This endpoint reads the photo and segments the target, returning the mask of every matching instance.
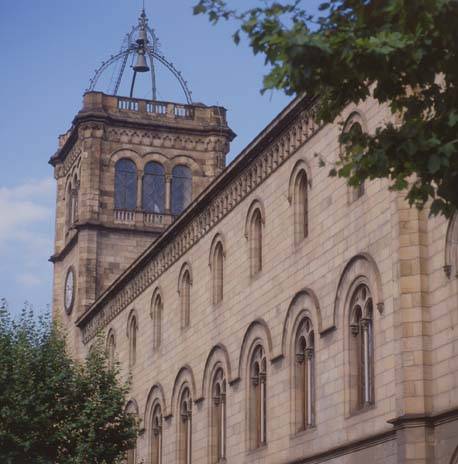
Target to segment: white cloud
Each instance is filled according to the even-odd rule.
[[[52,200],[54,196],[54,188],[52,179],[48,178],[31,182],[10,188],[4,187],[0,188],[0,247],[8,241],[16,241],[36,237],[34,230],[34,224],[46,221],[52,221],[53,213]]]

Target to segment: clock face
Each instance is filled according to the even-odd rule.
[[[70,314],[73,306],[74,299],[75,281],[74,272],[72,268],[70,268],[67,273],[65,282],[64,297],[64,303],[67,314]]]

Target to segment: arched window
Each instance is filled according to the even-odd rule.
[[[150,162],[146,164],[144,171],[143,184],[143,193],[142,206],[144,211],[155,213],[164,213],[165,205],[165,173],[164,168],[160,163],[154,162]]]
[[[293,195],[294,232],[295,242],[299,243],[308,236],[308,182],[307,175],[304,169],[301,169],[295,177]]]
[[[137,447],[135,444],[135,446],[127,451],[127,463],[125,464],[137,464]],[[138,410],[135,401],[130,401],[127,406],[126,409],[127,414],[134,416],[137,420],[138,416]]]
[[[296,431],[306,430],[314,425],[315,407],[315,387],[314,364],[314,335],[312,323],[309,318],[305,318],[300,324],[296,335],[295,346],[295,401]]]
[[[156,350],[160,347],[161,343],[162,318],[163,304],[162,299],[160,293],[156,290],[153,295],[152,302],[151,312],[151,316],[153,321],[153,349]]]
[[[137,196],[137,172],[135,164],[132,160],[126,159],[120,159],[115,166],[115,199],[114,203],[116,209],[133,210],[136,208]]]
[[[213,304],[218,304],[223,300],[224,268],[224,252],[223,245],[221,241],[217,241],[216,246],[215,244],[211,258],[212,288],[212,296]]]
[[[114,367],[115,359],[115,336],[113,331],[110,331],[107,338],[106,347],[106,354],[109,368],[113,368]]]
[[[154,406],[153,410],[151,422],[151,433],[150,437],[151,449],[151,464],[162,464],[162,412],[161,407],[159,403]]]
[[[77,176],[76,175],[74,176],[73,185],[71,198],[72,206],[72,213],[71,224],[75,223],[78,219],[79,199],[79,181]]]
[[[350,156],[351,157],[359,156],[361,153],[361,148],[358,142],[358,138],[361,138],[364,132],[361,122],[362,121],[360,116],[357,112],[353,112],[350,116],[345,124],[342,137],[344,144],[342,147],[342,155],[346,157]],[[351,197],[351,201],[355,201],[363,196],[365,192],[365,185],[362,181],[357,187],[351,187],[350,193]]]
[[[71,182],[70,181],[67,188],[66,197],[66,215],[65,220],[67,232],[73,223],[73,218],[74,214],[73,209],[74,205],[73,196],[73,191]]]
[[[249,410],[249,432],[251,448],[255,449],[265,445],[267,442],[267,433],[266,429],[267,425],[266,414],[267,404],[266,393],[267,371],[267,363],[265,353],[263,347],[259,344],[254,351],[251,359],[250,368]]]
[[[226,381],[223,370],[221,368],[216,371],[213,381],[212,388],[211,425],[211,460],[212,464],[217,464],[225,461],[226,455]]]
[[[181,305],[181,324],[182,330],[190,325],[190,300],[191,280],[190,269],[185,269],[182,274],[180,278],[179,288],[179,292]]]
[[[262,267],[262,227],[263,221],[260,209],[256,208],[252,214],[250,219],[249,230],[249,234],[248,241],[249,239],[250,261],[251,275],[254,275],[261,271]]]
[[[179,406],[180,410],[179,411],[180,415],[179,420],[179,433],[178,442],[179,448],[178,452],[180,464],[191,464],[191,456],[192,448],[191,450],[192,432],[192,401],[189,389],[186,387],[182,392]]]
[[[192,186],[192,177],[191,170],[186,166],[178,165],[173,168],[172,172],[171,193],[171,211],[173,215],[178,215],[187,207],[191,200]]]
[[[447,277],[449,278],[453,277],[458,278],[458,212],[455,212],[450,220],[446,234],[445,255],[444,271]]]
[[[138,327],[136,315],[132,313],[128,321],[128,332],[127,330],[129,345],[129,367],[131,368],[135,365],[136,361],[137,334]]]
[[[374,403],[373,354],[373,306],[371,294],[368,287],[363,284],[357,287],[351,299],[350,316],[350,388],[351,410],[354,411],[360,410]]]

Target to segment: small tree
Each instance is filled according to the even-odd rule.
[[[46,318],[36,318],[31,310],[25,309],[17,321],[12,319],[3,300],[0,306],[0,462],[6,464],[32,463],[37,464],[112,464],[120,462],[124,458],[126,451],[134,447],[139,430],[137,419],[125,412],[125,408],[128,385],[119,382],[119,367],[109,368],[101,345],[96,346],[84,363],[75,362],[66,352],[65,339],[61,331]]]
[[[234,35],[235,43],[240,41],[240,29],[247,35],[253,51],[264,55],[269,71],[265,77],[263,90],[276,88],[291,94],[305,94],[319,99],[318,119],[331,124],[348,103],[357,104],[371,96],[398,116],[399,122],[382,125],[374,134],[348,134],[343,141],[348,148],[342,160],[331,170],[331,174],[346,177],[351,185],[357,186],[366,179],[390,178],[392,190],[407,190],[408,201],[420,208],[431,200],[431,213],[450,215],[458,205],[458,0],[332,0],[320,2],[319,14],[311,14],[308,1],[295,0],[283,1],[264,0],[256,7],[241,12],[227,7],[230,3],[223,0],[200,0],[194,9],[195,14],[207,13],[214,24],[220,19],[234,19],[242,24]]]

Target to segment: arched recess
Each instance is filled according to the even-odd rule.
[[[178,155],[170,159],[170,174],[173,168],[173,167],[178,165],[182,165],[186,166],[191,169],[192,176],[203,176],[204,174],[202,168],[192,157],[185,155]]]
[[[230,381],[230,385],[240,380],[244,373],[244,366],[248,366],[249,361],[248,355],[252,352],[252,347],[260,342],[266,350],[269,359],[272,363],[273,357],[273,348],[271,332],[266,322],[263,319],[259,318],[250,323],[244,335],[241,346],[238,363],[237,377]]]
[[[218,367],[222,367],[230,384],[232,381],[232,369],[229,356],[227,349],[223,344],[219,343],[213,347],[210,351],[206,361],[203,373],[201,389],[201,396],[195,400],[198,401],[204,400],[211,387],[210,384],[215,371]]]
[[[170,411],[168,410],[164,390],[161,384],[159,383],[152,386],[148,394],[144,413],[143,424],[148,424],[149,419],[155,405],[156,405],[158,401],[160,405],[163,412],[164,417],[170,415]]]
[[[288,192],[288,200],[290,203],[293,201],[294,191],[295,184],[297,176],[302,170],[305,171],[307,177],[308,189],[312,188],[312,182],[311,169],[307,161],[303,159],[299,159],[295,164],[292,171],[289,179]]]
[[[211,268],[212,264],[212,258],[214,255],[215,249],[218,243],[222,243],[223,253],[223,258],[227,257],[226,256],[226,251],[225,240],[224,236],[221,232],[217,232],[219,233],[216,233],[212,240],[210,248],[209,257],[209,265]]]
[[[444,270],[448,278],[454,277],[458,278],[458,212],[455,212],[453,216],[450,220],[448,226],[446,235],[445,254],[445,259]]]
[[[184,385],[188,385],[190,389],[191,394],[192,398],[196,398],[196,393],[197,395],[195,380],[193,372],[189,365],[185,365],[181,367],[177,374],[173,385],[172,394],[171,398],[169,416],[173,415],[177,411],[179,407],[178,401],[179,397]]]
[[[138,316],[137,312],[135,308],[132,308],[129,313],[128,315],[126,327],[126,336],[129,337],[129,327],[131,322],[134,317],[135,319],[138,331]]]
[[[164,155],[160,153],[156,152],[149,152],[144,154],[143,154],[139,161],[141,168],[139,169],[144,170],[145,166],[150,162],[156,162],[160,164],[164,167],[165,174],[171,174],[171,164],[169,159]]]
[[[135,399],[130,399],[126,404],[125,411],[136,415],[137,417],[139,414],[139,410],[138,405]]]
[[[345,313],[345,305],[349,290],[353,283],[360,277],[365,279],[373,295],[374,305],[377,309],[379,313],[383,313],[384,305],[381,275],[377,265],[375,261],[370,254],[363,252],[356,255],[347,262],[340,277],[335,296],[332,327],[336,327],[338,317],[342,318]],[[325,331],[330,328],[324,328]]]
[[[315,293],[310,288],[304,288],[294,296],[288,308],[285,318],[282,335],[281,350],[281,355],[286,356],[290,346],[291,341],[294,337],[299,323],[305,317],[309,317],[317,330],[319,334],[322,330],[322,317],[318,299]]]
[[[261,215],[261,220],[263,227],[265,224],[265,216],[266,218],[264,205],[261,199],[256,198],[252,202],[249,207],[246,216],[244,233],[246,238],[248,238],[249,234],[249,229],[252,218],[255,211],[259,210]]]
[[[180,290],[180,283],[182,282],[183,276],[186,272],[188,272],[190,277],[190,282],[191,286],[193,283],[193,279],[192,268],[189,262],[185,261],[182,265],[180,269],[180,270],[177,283],[177,291],[179,294]]]
[[[108,164],[113,168],[113,174],[114,172],[114,167],[119,160],[124,159],[129,159],[135,163],[138,172],[143,169],[143,164],[142,159],[140,154],[134,150],[130,149],[122,148],[117,150],[116,150],[110,155]]]

